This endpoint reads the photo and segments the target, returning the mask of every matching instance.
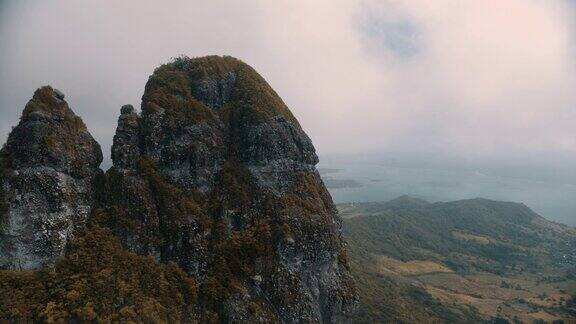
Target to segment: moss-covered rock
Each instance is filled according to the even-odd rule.
[[[194,309],[197,297],[197,287],[195,281],[173,263],[159,264],[151,257],[139,256],[124,250],[108,229],[94,227],[79,232],[71,242],[70,249],[66,256],[57,262],[54,269],[40,272],[20,271],[0,271],[0,321],[13,322],[130,322],[192,322],[197,318]]]
[[[315,168],[318,161],[313,145],[285,104],[260,75],[245,63],[230,57],[211,56],[192,59],[181,57],[156,69],[147,83],[140,116],[121,117],[113,152],[120,151],[122,147],[138,147],[139,151],[115,160],[114,167],[108,173],[108,199],[104,206],[108,214],[123,213],[118,219],[135,225],[133,231],[120,234],[127,226],[109,224],[129,249],[154,255],[162,262],[176,262],[200,283],[200,306],[205,317],[227,321],[258,321],[263,318],[286,322],[336,322],[345,320],[355,309],[357,300],[340,233],[340,222],[330,197]],[[126,120],[138,120],[126,128]],[[133,138],[127,133],[138,134],[136,145]],[[150,241],[148,233],[154,233],[155,238]]]
[[[347,322],[357,306],[357,298],[340,231],[341,221],[315,167],[318,160],[312,143],[286,105],[261,76],[245,63],[230,57],[211,56],[193,59],[181,57],[156,69],[147,82],[139,115],[130,105],[122,107],[112,150],[113,167],[104,174],[98,169],[102,154],[80,119],[69,109],[60,92],[48,87],[40,88],[25,109],[20,124],[12,133],[0,157],[0,211],[4,225],[0,239],[0,264],[9,268],[44,269],[36,272],[0,271],[0,321],[82,322],[86,321],[185,322],[311,322]],[[64,257],[54,265],[57,256]]]
[[[99,166],[102,160],[102,154],[99,146],[87,130],[83,122],[69,107],[60,91],[45,86],[37,90],[25,108],[19,123],[12,131],[0,154],[0,222],[0,268],[21,269],[35,269],[52,265],[56,258],[64,253],[65,246],[75,230],[82,228],[86,222],[94,201],[93,181],[101,174]]]

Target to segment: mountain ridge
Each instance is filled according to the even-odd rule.
[[[576,314],[573,301],[576,294],[576,229],[546,220],[521,203],[503,202],[486,199],[467,199],[458,201],[398,206],[398,200],[381,203],[354,203],[337,205],[344,220],[344,236],[348,243],[352,270],[356,277],[362,302],[356,321],[412,322],[416,321],[445,322],[519,321],[530,322],[543,318],[547,320],[573,320]],[[411,201],[403,197],[400,202]]]
[[[0,284],[2,295],[0,317],[5,320],[127,320],[146,321],[153,317],[164,321],[203,322],[347,322],[358,303],[341,235],[341,221],[315,166],[318,161],[313,145],[283,101],[261,76],[248,65],[232,57],[209,56],[197,58],[180,57],[157,68],[146,83],[140,114],[130,105],[122,106],[112,149],[113,166],[104,174],[99,168],[101,153],[96,155],[97,166],[82,174],[83,168],[94,166],[81,156],[82,150],[90,147],[82,142],[85,136],[56,136],[51,143],[74,162],[62,161],[61,165],[75,176],[88,176],[84,189],[88,194],[81,221],[72,221],[65,205],[50,206],[50,185],[36,192],[41,208],[17,217],[50,222],[50,215],[58,214],[65,222],[76,224],[74,228],[58,226],[54,233],[62,241],[62,248],[48,251],[46,261],[28,264],[22,269],[35,271],[8,271],[0,274],[11,280]],[[15,196],[28,196],[35,190],[15,183],[11,177],[2,177],[2,243],[8,242],[15,228]],[[140,266],[145,269],[126,279],[126,273],[119,275],[130,288],[125,292],[121,283],[111,284],[120,291],[103,291],[97,282],[110,279],[108,274],[121,271],[125,263]],[[55,111],[69,111],[62,92],[44,86],[36,92],[50,105],[57,103]],[[148,282],[147,275],[171,276],[161,291],[138,290],[138,286]],[[94,262],[91,250],[99,251],[98,240],[114,259],[102,266]],[[73,123],[63,123],[63,130],[88,134],[79,117],[71,114]],[[1,154],[36,157],[9,142]],[[14,174],[13,164],[2,159],[2,174]],[[179,300],[175,303],[162,294],[163,289],[173,290]],[[78,199],[57,192],[64,205]],[[39,140],[45,140],[45,131],[53,129],[42,124]],[[5,244],[2,251],[8,255],[14,254],[11,245]],[[95,282],[77,281],[78,276],[92,278]],[[23,120],[37,112],[25,109]],[[43,142],[35,146],[43,153],[47,145]],[[63,191],[77,192],[64,183]],[[126,299],[124,295],[135,289],[134,296]],[[21,270],[7,264],[6,269]],[[33,249],[44,252],[42,245]],[[10,138],[20,133],[18,127]],[[22,296],[9,301],[8,296]],[[29,239],[21,242],[28,248]],[[28,106],[36,105],[33,97]],[[50,295],[61,297],[50,301]],[[94,151],[101,152],[96,142]],[[36,285],[46,289],[32,289]]]

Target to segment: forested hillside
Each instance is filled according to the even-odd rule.
[[[358,321],[391,320],[409,321],[429,317],[441,322],[490,320],[496,318],[531,321],[536,319],[555,320],[574,317],[572,298],[576,291],[576,229],[548,221],[522,204],[475,199],[443,203],[431,203],[415,198],[405,196],[385,203],[339,204],[340,213],[344,220],[344,235],[348,242],[352,267],[357,277],[362,302]]]

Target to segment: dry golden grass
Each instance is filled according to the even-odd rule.
[[[554,315],[547,310],[556,308],[562,300],[568,299],[569,295],[560,292],[560,290],[572,291],[575,282],[570,281],[551,283],[536,283],[537,277],[525,275],[514,277],[506,277],[488,273],[481,273],[463,276],[454,273],[450,274],[436,273],[428,275],[421,276],[416,279],[432,296],[445,305],[468,305],[475,308],[486,320],[497,315],[511,320],[515,317],[524,322],[529,323],[541,319],[547,322],[564,319],[575,320],[571,318],[563,318],[561,313]],[[512,288],[506,288],[499,286],[502,281],[512,284]],[[518,284],[522,288],[519,290],[514,287]]]
[[[560,320],[563,319],[559,317],[551,314],[544,311],[540,311],[535,313],[530,314],[530,317],[529,317],[525,320],[528,321],[531,319],[533,321],[537,319],[539,319],[543,320],[547,323],[550,323],[556,320]],[[571,323],[573,322],[568,322]]]
[[[469,241],[475,242],[483,245],[487,245],[491,243],[495,243],[495,240],[492,238],[484,236],[481,236],[469,234],[457,231],[453,231],[452,234],[453,237],[460,240]]]
[[[415,276],[427,274],[438,273],[452,273],[453,271],[446,267],[438,263],[431,261],[412,261],[404,262],[389,257],[383,256],[377,256],[377,266],[380,272],[386,272],[390,271],[405,276]]]
[[[452,291],[445,289],[432,286],[426,286],[425,288],[428,293],[445,305],[457,304],[462,305],[468,305],[475,308],[486,320],[498,315],[502,317],[511,319],[515,317],[526,323],[531,323],[537,320],[543,320],[548,323],[558,320],[564,319],[559,316],[551,314],[543,310],[531,313],[530,309],[522,305],[517,304],[510,301],[494,298],[478,298],[464,293]],[[534,303],[530,300],[530,304],[541,304],[539,303]],[[550,306],[548,305],[540,305],[543,306]]]

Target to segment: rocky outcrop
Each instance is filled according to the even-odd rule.
[[[118,123],[112,149],[112,156],[115,166],[122,168],[132,169],[136,167],[136,163],[139,159],[139,117],[136,113],[132,105],[126,105],[121,108],[121,114],[118,120]]]
[[[102,218],[128,248],[139,253],[152,255],[162,262],[174,261],[201,283],[201,298],[204,302],[203,320],[213,316],[225,322],[344,322],[356,306],[356,294],[349,271],[340,232],[340,219],[315,167],[318,160],[312,143],[290,111],[270,86],[249,66],[233,58],[213,56],[193,59],[181,58],[158,68],[149,79],[143,98],[141,116],[136,115],[131,108],[123,107],[112,149],[114,166],[107,174],[107,198]]]
[[[0,267],[14,269],[36,269],[52,264],[57,257],[63,254],[66,243],[76,229],[83,227],[90,213],[93,202],[93,180],[101,172],[99,168],[102,158],[100,147],[90,135],[81,119],[73,113],[64,99],[64,95],[59,91],[48,86],[38,89],[25,108],[19,124],[12,130],[5,145],[0,152]]]
[[[119,240],[124,252],[117,251],[116,243],[108,246],[110,254],[137,260],[152,260],[134,258],[133,253],[148,256],[173,268],[175,263],[190,277],[169,279],[190,298],[165,298],[166,292],[157,292],[136,302],[150,305],[141,310],[130,308],[115,309],[115,318],[148,320],[162,308],[161,300],[179,300],[179,318],[192,322],[327,323],[347,322],[358,303],[340,231],[341,223],[333,203],[315,167],[318,160],[312,143],[286,105],[262,77],[249,66],[234,58],[212,56],[193,59],[183,57],[157,68],[147,82],[139,115],[131,105],[122,106],[112,149],[113,167],[103,175],[99,168],[102,158],[99,146],[90,135],[82,121],[69,108],[62,93],[49,87],[37,90],[0,153],[0,267],[12,269],[37,269],[52,265],[58,256],[67,255],[53,268],[53,275],[67,280],[65,271],[76,262],[84,264],[73,269],[75,273],[89,272],[100,276],[98,257],[84,253],[70,260],[66,247],[73,236],[80,243],[97,233],[109,233]],[[97,296],[88,296],[91,288],[82,288],[86,300],[47,305],[50,295],[63,292],[38,275],[48,292],[34,300],[42,305],[33,309],[51,309],[65,320],[80,321],[84,318],[109,318]],[[121,304],[131,304],[126,291],[106,291]],[[162,278],[149,278],[141,278],[162,286]],[[82,282],[82,286],[95,284],[94,289],[103,289],[101,283]],[[7,317],[0,312],[1,319],[22,319],[11,314]],[[102,276],[110,279],[119,278],[106,271]]]

